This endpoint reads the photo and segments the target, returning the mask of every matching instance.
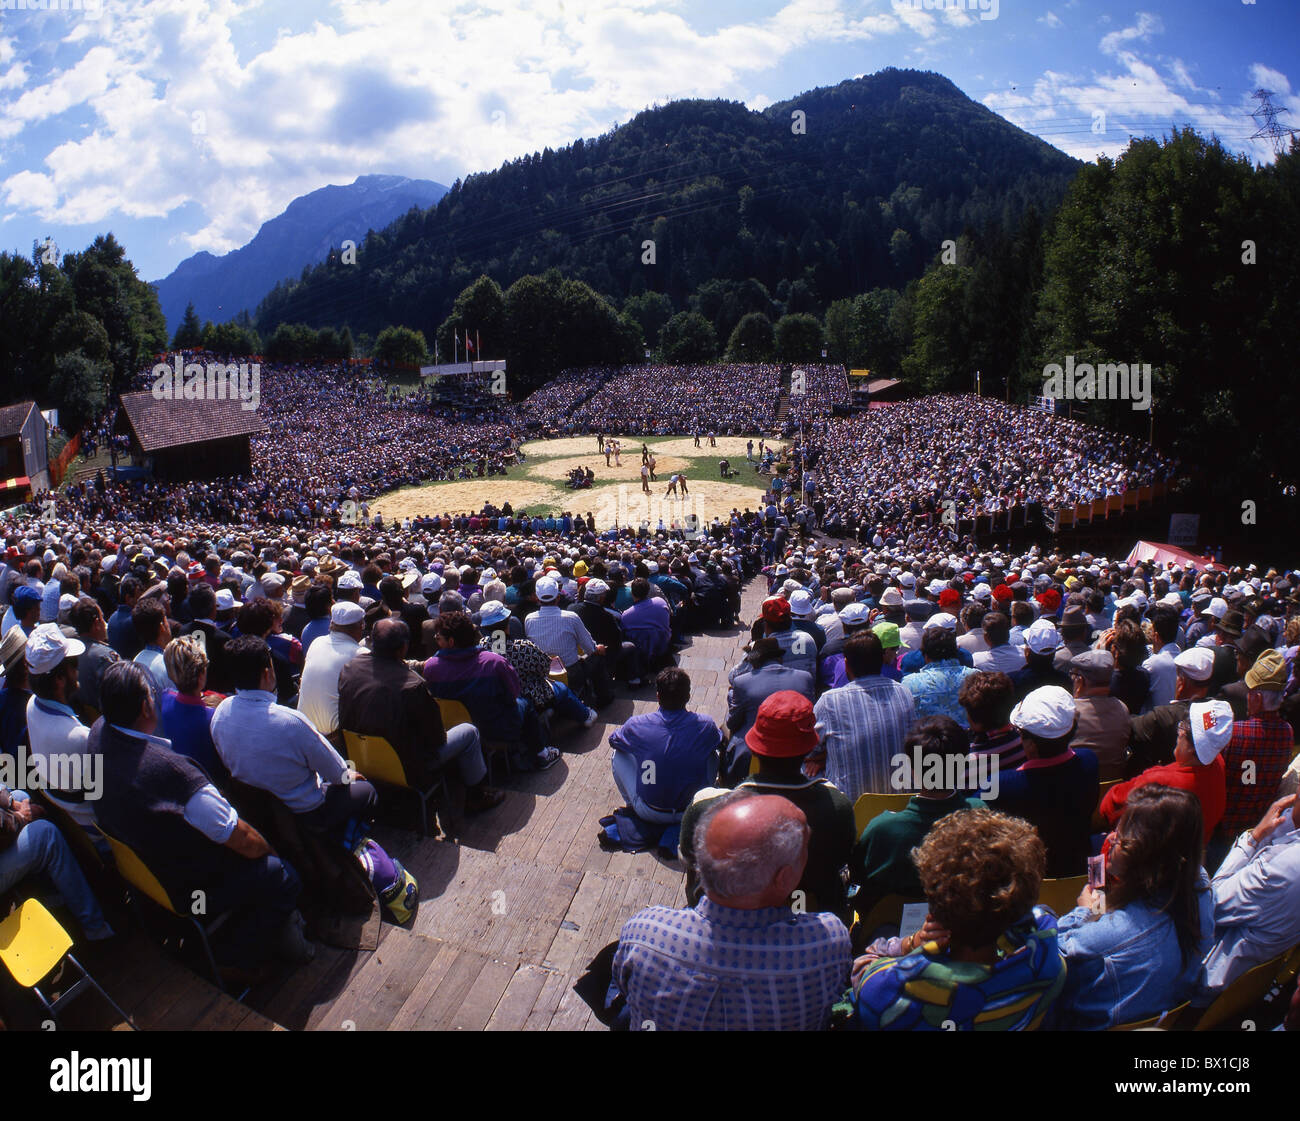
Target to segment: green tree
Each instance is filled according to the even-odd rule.
[[[443,361],[451,361],[450,356],[457,351],[463,356],[465,352],[465,337],[467,330],[477,346],[482,346],[484,353],[470,355],[476,360],[484,360],[491,356],[500,357],[504,355],[503,327],[505,315],[505,297],[500,286],[488,276],[480,275],[474,282],[464,288],[455,299],[451,312],[438,328],[437,337]],[[453,345],[453,332],[460,340]]]
[[[833,302],[827,310],[824,331],[828,356],[831,360],[846,364],[854,364],[862,350],[861,341],[858,335],[858,319],[855,300],[844,299]]]
[[[187,306],[181,322],[172,340],[172,348],[177,350],[186,349],[192,349],[201,345],[202,326],[191,301]]]
[[[428,357],[427,345],[423,333],[403,326],[389,326],[378,334],[373,349],[373,357],[378,362],[398,366],[418,366],[426,362]]]
[[[661,292],[653,291],[645,291],[627,297],[623,305],[623,312],[636,322],[640,331],[640,338],[648,344],[653,344],[663,327],[674,314],[671,300]]]
[[[775,337],[773,325],[769,317],[761,312],[751,312],[743,317],[735,327],[728,341],[726,356],[729,361],[742,362],[756,362],[769,360],[773,355],[775,348]]]
[[[776,357],[782,362],[819,361],[822,347],[823,334],[821,325],[815,317],[806,313],[795,313],[782,316],[775,325],[775,345]]]
[[[717,354],[718,348],[717,337],[710,321],[697,312],[679,312],[668,321],[660,332],[658,349],[661,360],[668,363],[681,364],[711,361]]]

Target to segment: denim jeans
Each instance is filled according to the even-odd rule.
[[[581,723],[587,719],[587,707],[566,684],[558,681],[552,681],[551,686],[555,696],[554,712],[558,716],[567,718]]]
[[[0,852],[0,892],[6,891],[30,875],[45,873],[58,894],[77,920],[88,940],[95,941],[112,937],[113,931],[106,921],[97,901],[68,844],[57,826],[46,818],[32,820],[21,830],[11,847]],[[28,800],[28,795],[22,791],[12,791],[14,801]]]

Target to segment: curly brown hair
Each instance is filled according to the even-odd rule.
[[[956,811],[938,822],[912,854],[932,916],[950,932],[953,946],[973,948],[991,945],[1013,924],[1025,916],[1037,901],[1046,866],[1046,848],[1033,827],[1022,819],[983,808]]]
[[[1004,727],[1009,723],[1011,714],[1016,702],[1015,687],[1010,677],[1003,672],[983,672],[969,675],[963,679],[959,689],[958,700],[970,719],[987,731]]]

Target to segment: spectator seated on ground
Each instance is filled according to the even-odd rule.
[[[796,913],[789,906],[790,895],[802,878],[808,855],[809,829],[803,812],[786,798],[737,791],[711,804],[696,825],[693,848],[705,897],[691,910],[651,906],[624,923],[614,961],[612,990],[626,1001],[625,1018],[636,1029],[651,1024],[658,1030],[820,1030],[828,1025],[832,1004],[847,982],[850,958],[848,933],[839,919],[826,912]]]
[[[1204,835],[1201,808],[1191,792],[1149,783],[1131,796],[1108,844],[1104,891],[1085,886],[1076,908],[1060,918],[1057,938],[1066,963],[1066,985],[1052,1012],[1052,1027],[1098,1030],[1157,1016],[1184,1002],[1192,993],[1203,959],[1213,940],[1214,900],[1201,861]]]
[[[168,741],[155,735],[157,716],[149,673],[136,663],[122,661],[106,667],[101,683],[103,718],[91,729],[89,751],[103,756],[103,792],[96,804],[96,819],[108,834],[131,847],[180,907],[202,891],[208,915],[236,912],[212,947],[220,965],[228,966],[228,979],[249,980],[276,955],[298,963],[314,957],[314,948],[306,939],[296,906],[301,886],[295,870],[273,853],[262,836],[243,820],[196,763],[172,751]]]
[[[304,827],[340,841],[352,820],[368,825],[374,818],[378,795],[364,777],[349,768],[343,758],[302,713],[275,702],[275,671],[268,645],[258,636],[240,635],[227,648],[236,693],[219,704],[212,717],[211,734],[220,759],[235,780],[272,794],[300,818]]]
[[[339,716],[342,729],[360,734],[383,737],[391,744],[401,760],[408,783],[422,790],[428,787],[442,771],[453,771],[467,791],[466,807],[469,812],[480,812],[501,804],[506,794],[487,785],[487,768],[483,757],[478,729],[472,724],[460,724],[445,730],[440,711],[422,676],[406,662],[410,633],[406,624],[394,618],[378,621],[371,636],[371,652],[368,657],[351,659],[342,669],[339,679]]]
[[[985,804],[978,796],[963,790],[943,788],[918,790],[903,810],[879,814],[868,823],[853,849],[849,864],[851,881],[859,887],[852,904],[859,915],[864,917],[879,900],[891,894],[914,899],[921,898],[924,890],[911,854],[938,822],[957,810],[979,808]],[[911,759],[918,750],[923,775],[931,759],[937,760],[940,774],[950,773],[947,761],[967,755],[967,733],[950,718],[937,716],[920,718],[909,728],[901,750]]]
[[[687,711],[690,694],[690,680],[686,672],[674,666],[660,671],[656,678],[657,711],[632,716],[609,736],[614,781],[634,821],[618,820],[619,838],[625,840],[630,825],[641,835],[655,831],[652,827],[673,825],[681,821],[683,814],[698,790],[709,785],[717,773],[721,736],[716,725],[706,717]]]
[[[819,743],[812,704],[806,695],[792,691],[779,691],[765,698],[745,738],[760,767],[736,788],[759,794],[774,794],[787,798],[804,813],[810,832],[808,860],[790,905],[799,909],[830,911],[846,921],[850,916],[845,904],[843,872],[855,835],[853,805],[845,795],[822,777],[805,777],[802,764]],[[708,787],[698,793],[683,817],[681,854],[688,870],[686,890],[688,903],[696,904],[702,894],[693,850],[694,826],[709,804],[728,791]]]
[[[922,929],[904,938],[879,939],[854,962],[852,987],[846,997],[847,1026],[861,1030],[944,1030],[950,1023],[957,1030],[1027,1030],[1037,1026],[1061,992],[1066,970],[1058,948],[1056,920],[1050,911],[1035,908],[1046,862],[1044,845],[1031,825],[1017,818],[982,808],[953,812],[935,824],[913,855],[929,911]]]

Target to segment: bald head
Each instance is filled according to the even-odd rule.
[[[806,863],[809,831],[805,815],[797,806],[781,796],[751,794],[741,791],[719,798],[703,815],[695,830],[695,852],[700,880],[706,894],[713,902],[739,909],[754,909],[784,905],[802,877]]]
[[[376,622],[371,632],[371,649],[373,655],[381,658],[400,659],[404,654],[409,643],[410,631],[406,623],[396,618],[384,618]]]

